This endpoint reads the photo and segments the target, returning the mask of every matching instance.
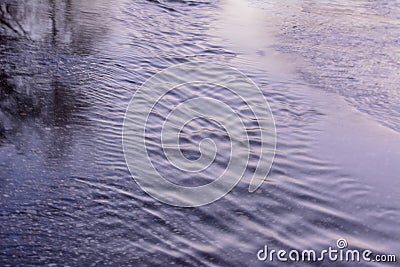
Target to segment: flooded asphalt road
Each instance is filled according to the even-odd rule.
[[[400,82],[400,4],[396,1],[296,1],[223,0],[185,1],[26,0],[20,1],[0,0],[0,266],[56,265],[78,266],[266,266],[257,259],[257,252],[265,246],[275,249],[321,250],[336,246],[336,239],[345,238],[351,248],[369,249],[376,254],[395,254],[400,258],[400,179]],[[251,161],[243,180],[225,197],[211,204],[196,208],[178,208],[161,203],[144,193],[132,178],[126,165],[122,145],[122,129],[125,111],[134,93],[152,75],[172,65],[198,61],[217,62],[241,70],[257,84],[270,104],[275,121],[278,141],[275,159],[268,178],[255,193],[248,193],[248,184],[255,162]],[[188,155],[198,155],[198,131],[206,129],[200,137],[210,136],[223,150],[227,145],[226,135],[215,125],[198,123],[193,124],[183,140]],[[243,105],[226,92],[188,86],[162,104],[167,109],[200,90],[240,111]],[[205,174],[199,176],[179,175],[173,177],[175,183],[193,186],[208,182],[212,177]],[[161,172],[170,173],[171,168],[161,150],[151,152],[152,161],[158,162]],[[159,119],[148,121],[149,128],[158,128]],[[150,142],[158,143],[160,134],[148,135]],[[221,173],[225,165],[218,163],[213,171]],[[313,262],[300,265],[327,265],[331,262]],[[363,262],[363,266],[379,264]]]

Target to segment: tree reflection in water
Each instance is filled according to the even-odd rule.
[[[80,76],[80,69],[84,69],[87,62],[86,58],[95,52],[93,44],[97,42],[107,30],[105,26],[95,26],[102,25],[93,15],[93,23],[82,23],[81,9],[83,5],[90,6],[95,6],[98,1],[47,0],[35,0],[11,1],[7,0],[0,2],[0,138],[9,142],[15,143],[24,142],[25,137],[17,138],[25,131],[38,136],[47,136],[46,140],[52,142],[42,147],[53,147],[46,152],[52,157],[65,154],[65,144],[71,144],[73,134],[69,132],[73,125],[81,125],[85,123],[84,111],[89,105],[81,84],[94,83],[89,78]]]

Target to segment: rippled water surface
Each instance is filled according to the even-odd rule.
[[[98,265],[125,266],[262,266],[267,264],[257,260],[257,251],[267,245],[276,249],[323,249],[334,246],[338,238],[345,238],[352,247],[400,256],[400,179],[400,80],[400,6],[398,1],[301,1],[209,0],[199,1],[173,0],[93,0],[0,0],[0,266],[57,265],[80,266]],[[162,204],[144,193],[133,180],[126,165],[122,147],[122,128],[125,111],[134,93],[144,81],[159,71],[176,64],[197,61],[216,62],[237,68],[253,80],[267,98],[274,116],[278,140],[275,159],[268,178],[255,193],[248,193],[248,184],[258,160],[250,159],[244,178],[227,196],[211,204],[196,208],[181,208]],[[169,165],[159,147],[159,127],[164,113],[191,96],[202,94],[224,102],[246,117],[246,110],[241,101],[222,88],[189,84],[168,95],[155,107],[161,115],[153,114],[148,123],[149,131],[150,156],[160,170],[178,184],[196,186],[208,183],[226,168],[230,140],[220,125],[211,121],[194,120],[182,131],[183,153],[189,159],[199,158],[198,142],[204,138],[212,138],[218,147],[217,164],[199,176],[182,174]]]

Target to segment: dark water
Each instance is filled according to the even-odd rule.
[[[335,244],[337,238],[345,238],[352,247],[399,255],[400,247],[400,179],[400,90],[399,86],[400,68],[400,7],[397,1],[318,1],[274,1],[270,2],[241,0],[223,1],[158,1],[52,0],[16,1],[0,0],[0,204],[0,265],[137,266],[199,265],[204,266],[248,266],[267,265],[258,261],[256,254],[265,244],[276,249],[324,249]],[[159,71],[175,64],[201,60],[217,62],[238,68],[255,81],[269,101],[276,123],[278,138],[276,157],[268,179],[253,195],[248,193],[246,179],[223,199],[200,208],[178,208],[163,204],[146,195],[131,178],[122,151],[121,133],[124,114],[132,95],[147,78]],[[197,154],[197,139],[187,134],[188,153]],[[214,97],[232,105],[236,103],[229,95],[215,92]],[[208,175],[193,182],[184,177],[176,177],[177,182],[199,184],[208,180]],[[217,143],[225,144],[225,134],[207,132]],[[153,153],[153,157],[163,166],[162,153]],[[181,95],[190,95],[194,89],[189,87]]]

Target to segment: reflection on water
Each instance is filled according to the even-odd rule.
[[[22,1],[0,0],[0,265],[61,264],[78,266],[91,264],[104,265],[258,265],[256,252],[266,244],[273,248],[324,249],[343,236],[353,246],[378,252],[395,253],[399,250],[399,215],[398,182],[394,181],[398,168],[399,126],[398,49],[399,6],[393,1],[347,3],[340,1],[325,3],[302,1],[269,2],[240,0],[228,1],[110,1],[46,0]],[[141,83],[158,71],[172,65],[196,60],[215,61],[236,67],[257,82],[270,103],[277,124],[278,144],[276,159],[268,179],[256,193],[248,195],[247,184],[242,183],[223,199],[207,206],[194,209],[175,208],[159,203],[141,191],[131,178],[122,155],[121,132],[124,113],[132,95]],[[187,144],[197,143],[198,136],[210,134],[206,130],[197,135],[184,132]],[[215,92],[217,98],[235,107],[236,102],[228,95]],[[211,134],[216,144],[225,145],[225,134]],[[196,88],[188,86],[181,89],[183,97],[192,95]],[[166,164],[155,149],[151,160]],[[211,178],[206,174],[190,184],[201,184]],[[189,145],[185,153],[197,156],[196,146]],[[196,131],[206,125],[201,120],[192,126]],[[155,120],[149,128],[158,128],[159,121]],[[176,177],[185,182],[188,177]],[[163,103],[168,110],[168,99]]]
[[[400,130],[400,92],[399,83],[400,71],[399,67],[400,59],[400,45],[398,35],[400,31],[400,3],[396,1],[382,1],[378,2],[364,1],[356,1],[352,3],[339,0],[335,1],[304,1],[300,7],[302,12],[293,12],[292,16],[285,18],[286,22],[284,32],[285,45],[279,47],[282,51],[298,53],[310,64],[301,70],[304,78],[310,83],[319,88],[342,95],[349,103],[362,111],[371,115],[382,124],[398,131]]]

